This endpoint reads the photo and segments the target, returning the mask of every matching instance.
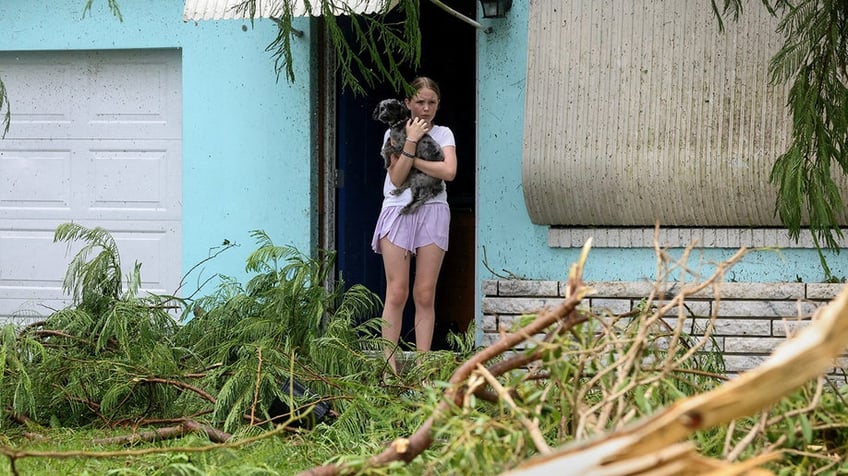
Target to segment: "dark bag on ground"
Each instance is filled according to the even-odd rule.
[[[323,400],[319,401],[320,397],[312,392],[302,384],[296,380],[287,379],[281,387],[282,392],[293,397],[295,404],[295,408],[304,408],[314,404],[312,411],[305,414],[292,423],[292,426],[303,428],[311,428],[319,423],[323,422],[330,412],[330,406],[328,402]],[[275,423],[281,423],[289,419],[291,415],[291,407],[284,401],[276,397],[269,407],[269,413]]]

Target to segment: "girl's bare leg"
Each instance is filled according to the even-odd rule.
[[[435,295],[437,282],[445,251],[433,244],[418,248],[416,255],[416,269],[414,281],[413,296],[415,304],[415,327],[416,349],[420,352],[429,351],[431,347],[435,322]]]
[[[386,289],[384,305],[382,316],[382,338],[395,345],[385,347],[384,353],[388,363],[394,373],[397,374],[397,363],[395,355],[397,351],[397,345],[401,331],[403,311],[408,298],[409,288],[410,253],[406,250],[395,245],[386,238],[382,238],[380,242],[386,278]]]

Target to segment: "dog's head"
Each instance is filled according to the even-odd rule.
[[[401,100],[394,99],[386,99],[379,102],[372,115],[373,119],[389,125],[391,127],[409,118],[409,111]]]

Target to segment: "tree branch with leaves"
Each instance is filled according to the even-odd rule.
[[[275,5],[278,11],[272,19],[278,27],[277,36],[266,48],[275,60],[275,70],[278,76],[284,75],[289,82],[295,81],[292,51],[292,38],[297,37],[299,32],[293,26],[297,4],[304,4],[307,10],[320,3],[321,21],[325,29],[327,41],[332,45],[337,70],[340,75],[343,88],[348,88],[358,94],[365,94],[366,86],[371,87],[378,83],[387,83],[399,91],[410,88],[402,72],[402,66],[417,67],[420,63],[421,52],[420,7],[419,0],[386,0],[382,11],[372,14],[357,14],[347,1],[339,0],[300,0],[280,0]],[[237,7],[240,13],[254,21],[257,14],[256,0],[246,0]],[[339,19],[346,18],[349,35]]]
[[[777,29],[784,37],[783,47],[772,57],[769,67],[772,81],[775,85],[788,84],[790,89],[787,103],[792,119],[791,145],[775,161],[768,179],[778,188],[775,211],[794,239],[798,240],[802,226],[808,222],[827,281],[833,278],[822,251],[823,247],[839,252],[839,240],[843,235],[840,224],[846,218],[845,203],[836,180],[848,173],[848,65],[848,2],[832,0],[804,0],[796,2],[785,0],[761,0],[769,12],[780,19]],[[743,10],[743,0],[724,0],[721,5],[712,0],[712,7],[719,21],[719,28],[723,31],[722,15],[737,19]]]

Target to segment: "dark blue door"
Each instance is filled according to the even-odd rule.
[[[337,194],[337,244],[340,275],[346,284],[363,284],[383,298],[385,283],[381,257],[372,251],[370,244],[377,218],[381,207],[383,182],[385,175],[379,144],[385,129],[383,125],[370,119],[371,106],[377,102],[371,97],[355,96],[348,91],[339,96],[337,103],[338,117],[338,166],[339,170]]]

